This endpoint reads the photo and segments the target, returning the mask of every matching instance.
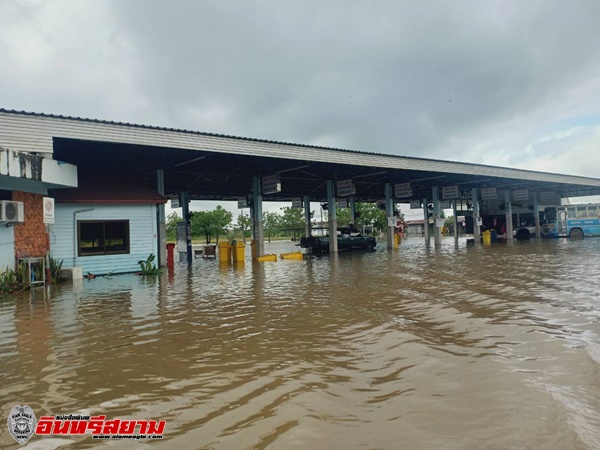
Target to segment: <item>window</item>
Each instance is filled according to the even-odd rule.
[[[78,221],[78,256],[85,256],[111,254],[129,254],[129,221]]]

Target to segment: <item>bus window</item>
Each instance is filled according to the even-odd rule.
[[[567,209],[566,207],[567,214],[567,218],[571,219],[575,219],[577,216],[576,211],[577,211],[576,207],[568,207]]]

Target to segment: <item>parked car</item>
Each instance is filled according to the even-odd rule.
[[[376,246],[376,239],[371,236],[364,236],[354,228],[348,227],[337,227],[337,234],[338,251],[351,250],[373,250]],[[330,236],[329,238],[328,228],[324,227],[321,227],[312,229],[310,237],[302,237],[300,243],[301,248],[308,248],[312,249],[313,253],[318,253],[329,252]]]

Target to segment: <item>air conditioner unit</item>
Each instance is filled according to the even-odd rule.
[[[24,207],[23,202],[13,201],[0,201],[0,222],[24,222]]]

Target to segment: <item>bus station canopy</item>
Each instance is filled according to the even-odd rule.
[[[278,175],[281,183],[281,192],[265,195],[263,200],[286,201],[307,195],[314,201],[323,201],[327,199],[326,184],[328,180],[353,180],[357,201],[374,201],[384,198],[384,183],[410,183],[412,196],[397,199],[406,202],[412,199],[431,198],[433,186],[457,186],[467,198],[471,188],[491,188],[556,193],[563,197],[600,195],[600,179],[484,165],[382,154],[213,134],[193,131],[16,111],[0,109],[0,146],[14,150],[42,153],[52,153],[55,160],[64,161],[106,176],[107,182],[117,174],[130,173],[144,178],[149,186],[155,187],[157,170],[163,170],[165,195],[170,196],[187,191],[191,200],[233,200],[249,196],[254,176]]]

